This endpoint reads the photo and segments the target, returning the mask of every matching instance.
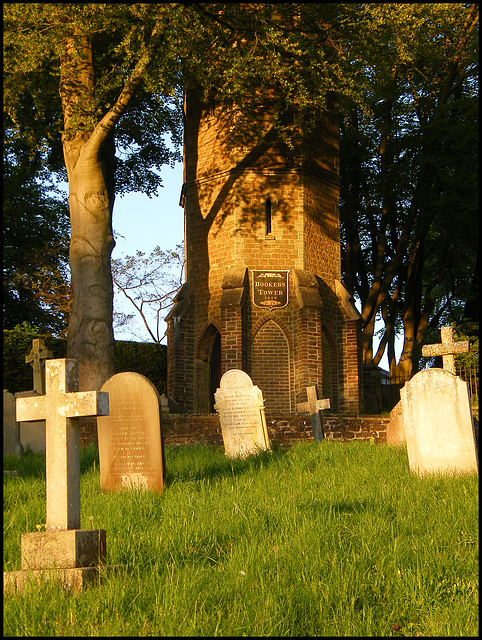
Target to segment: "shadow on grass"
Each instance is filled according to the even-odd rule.
[[[3,459],[3,470],[16,471],[18,474],[4,474],[4,478],[27,477],[40,477],[45,478],[45,464],[46,458],[45,453],[35,452],[28,448],[19,456],[9,455],[5,455]],[[80,470],[81,474],[85,473],[96,467],[98,468],[99,462],[98,447],[94,443],[90,446],[80,450]]]
[[[167,473],[166,482],[167,487],[177,482],[196,481],[203,480],[207,481],[238,476],[252,470],[257,470],[277,462],[285,456],[287,451],[278,445],[274,444],[271,451],[267,450],[242,458],[229,458],[225,456],[222,448],[205,445],[198,445],[174,447],[166,447],[166,469]]]

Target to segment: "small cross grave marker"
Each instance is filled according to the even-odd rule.
[[[313,436],[316,441],[321,441],[324,437],[322,418],[321,411],[330,408],[330,399],[318,399],[317,389],[316,386],[311,386],[306,388],[308,401],[306,402],[297,404],[298,411],[303,412],[309,412],[313,432]]]
[[[44,365],[43,361],[47,358],[51,358],[53,354],[46,346],[43,338],[33,339],[32,344],[32,348],[29,354],[25,358],[25,363],[31,363],[32,369],[33,367],[34,388],[40,395],[44,395],[45,391],[44,377],[43,373]]]
[[[453,327],[441,327],[441,336],[442,344],[423,345],[422,350],[422,356],[427,357],[442,356],[443,364],[443,369],[452,373],[456,374],[454,354],[465,353],[469,353],[469,341],[461,341],[455,342],[453,339]]]
[[[78,362],[72,359],[55,359],[46,361],[46,394],[40,396],[16,398],[16,418],[18,422],[46,420],[46,483],[47,513],[46,526],[47,530],[67,530],[80,528],[80,475],[78,418],[86,416],[108,415],[108,393],[96,391],[78,392]]]

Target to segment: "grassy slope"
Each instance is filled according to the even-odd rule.
[[[384,635],[478,635],[478,476],[419,478],[410,473],[405,449],[360,443],[324,443],[306,443],[243,460],[229,461],[218,448],[201,447],[166,448],[167,485],[162,495],[150,492],[101,494],[95,449],[82,453],[82,528],[106,528],[108,563],[128,565],[128,570],[77,596],[58,591],[53,585],[4,600],[4,635],[223,635]],[[4,478],[4,569],[20,569],[20,536],[45,521],[43,459],[34,455],[20,460],[19,476]]]

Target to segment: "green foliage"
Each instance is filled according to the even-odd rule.
[[[36,326],[24,322],[12,329],[3,331],[3,371],[4,387],[12,393],[33,390],[33,373],[31,364],[25,362],[25,358],[32,349],[32,339],[37,338],[44,338],[46,347],[52,352],[54,358],[65,358],[67,349],[66,340],[42,333]]]
[[[160,395],[167,392],[167,347],[164,345],[149,343],[142,343],[126,341],[115,341],[115,369],[116,373],[127,371],[137,372],[148,378],[156,387]]]
[[[470,636],[478,634],[478,475],[419,477],[409,471],[406,448],[355,443],[345,444],[326,441],[318,443],[301,443],[287,450],[278,449],[242,460],[228,459],[221,449],[203,446],[166,447],[167,482],[163,492],[99,492],[99,470],[92,451],[81,478],[82,528],[99,527],[107,530],[107,564],[126,564],[126,569],[104,578],[100,585],[91,585],[79,595],[71,595],[51,585],[4,597],[4,633],[8,636],[281,636],[381,637],[390,636]],[[45,521],[45,479],[20,472],[19,476],[4,477],[4,570],[20,569],[20,535]]]
[[[469,341],[469,353],[459,354],[455,355],[455,360],[458,366],[479,368],[479,327],[478,322],[464,319],[462,322],[454,323],[454,338],[458,341]]]
[[[13,393],[31,390],[33,386],[33,374],[31,364],[25,362],[25,357],[31,351],[33,338],[44,338],[46,346],[52,353],[53,358],[67,358],[67,339],[56,338],[50,335],[41,333],[37,327],[24,322],[13,329],[3,331],[3,370],[4,388]],[[161,395],[166,392],[167,370],[167,349],[165,345],[124,341],[115,341],[115,372],[132,371],[140,373],[149,379],[156,387]]]
[[[372,4],[364,4],[360,16],[361,37],[353,40],[349,55],[365,64],[363,88],[364,101],[347,108],[343,114],[341,142],[341,203],[340,207],[344,281],[362,304],[365,364],[378,364],[384,350],[371,354],[375,315],[385,322],[383,347],[387,345],[391,371],[395,365],[394,340],[397,333],[404,332],[405,346],[397,373],[408,375],[418,367],[419,348],[426,328],[434,330],[463,317],[465,304],[474,297],[475,266],[478,252],[478,149],[476,132],[478,123],[478,7],[472,4]]]
[[[231,142],[259,141],[275,132],[289,143],[303,126],[308,131],[323,109],[333,109],[342,119],[342,183],[341,230],[344,249],[343,272],[348,289],[363,303],[364,364],[378,364],[388,342],[389,360],[393,365],[395,333],[405,330],[404,367],[427,325],[462,318],[462,308],[473,292],[477,229],[477,137],[474,133],[478,117],[478,5],[471,3],[306,3],[296,4],[196,3],[106,4],[84,3],[8,3],[4,9],[4,106],[10,135],[18,135],[27,146],[40,152],[45,166],[62,175],[61,143],[103,136],[104,166],[109,166],[106,188],[112,205],[114,192],[142,191],[152,196],[161,182],[159,167],[179,157],[168,150],[164,141],[169,135],[177,148],[181,141],[183,91],[196,87],[232,114]],[[377,316],[386,321],[383,349],[372,357],[374,321]],[[73,288],[75,297],[86,277],[84,273]],[[106,358],[106,349],[100,346],[97,359]],[[75,327],[91,326],[79,320]],[[104,323],[112,322],[105,311]]]
[[[69,283],[68,260],[69,220],[67,198],[61,195],[52,182],[50,174],[43,169],[40,154],[32,152],[25,143],[12,136],[7,120],[4,135],[3,263],[3,308],[4,328],[11,329],[24,320],[40,327],[42,331],[60,335],[67,324]]]

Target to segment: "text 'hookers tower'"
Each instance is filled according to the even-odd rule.
[[[258,146],[247,141],[233,145],[231,116],[225,110],[203,101],[193,92],[185,97],[184,182],[181,199],[185,212],[186,280],[168,317],[168,394],[187,412],[213,412],[213,397],[222,374],[232,368],[244,370],[262,391],[268,413],[296,413],[296,404],[306,399],[306,387],[316,385],[323,397],[330,398],[332,411],[350,413],[362,412],[359,315],[341,281],[339,225],[339,152],[338,129],[334,119],[324,116],[315,131],[300,137],[292,151],[285,145],[274,140]]]

